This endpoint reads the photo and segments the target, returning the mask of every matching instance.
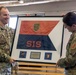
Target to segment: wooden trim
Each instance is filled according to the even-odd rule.
[[[34,63],[22,62],[17,63],[19,64],[18,70],[18,74],[33,74],[46,75],[64,75],[64,69],[62,68],[56,67],[56,64],[52,64],[38,63]]]

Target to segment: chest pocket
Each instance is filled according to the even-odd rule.
[[[0,34],[0,45],[6,44],[6,40],[5,36],[1,33]]]

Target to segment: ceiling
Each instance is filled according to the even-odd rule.
[[[11,0],[0,0],[1,1],[13,1]],[[15,1],[19,1],[17,0],[12,0]]]
[[[61,1],[72,1],[72,0],[0,0],[0,5],[4,5],[4,6],[21,6],[21,5],[29,5],[30,4],[48,3],[48,2],[61,2]],[[73,0],[74,1],[74,0]],[[28,4],[27,4],[28,3]]]
[[[41,1],[71,1],[69,0],[0,0],[1,1],[21,1],[30,2]]]
[[[21,1],[28,2],[32,2],[43,1],[49,1],[53,2],[58,1],[73,1],[71,0],[0,0],[0,2],[7,1],[11,1],[9,2],[14,1]]]

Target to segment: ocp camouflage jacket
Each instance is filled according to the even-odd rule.
[[[13,38],[14,32],[12,29],[7,26],[2,27],[4,26],[0,26],[0,69],[5,67],[7,67],[5,66],[10,67],[9,59],[10,57],[10,49]]]
[[[66,48],[67,52],[66,50],[66,57],[65,58],[61,58],[58,63],[58,67],[59,66],[66,69],[68,71],[68,75],[76,75],[76,33],[73,33],[71,36],[67,45]]]

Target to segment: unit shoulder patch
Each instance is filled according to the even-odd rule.
[[[76,47],[76,43],[75,43],[71,45],[71,49],[75,49]]]

